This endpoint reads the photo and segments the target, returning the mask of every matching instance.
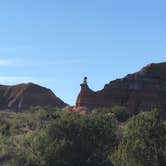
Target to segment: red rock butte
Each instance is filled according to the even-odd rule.
[[[127,107],[131,114],[132,113],[136,113],[140,111],[148,111],[157,108],[163,110],[166,108],[166,62],[162,63],[153,63],[146,66],[139,71],[135,73],[131,74],[128,75],[123,78],[112,81],[110,83],[106,84],[102,90],[96,91],[96,92],[90,89],[87,83],[87,77],[85,77],[83,82],[81,85],[81,90],[77,98],[76,105],[76,107],[86,107],[90,109],[92,109],[96,107],[110,107],[116,105],[124,106]]]
[[[65,103],[59,98],[49,89],[33,83],[28,83],[26,84],[20,84],[12,86],[0,85],[0,109],[7,109],[17,111],[27,110],[32,106],[50,106],[62,108],[66,106],[67,104]]]

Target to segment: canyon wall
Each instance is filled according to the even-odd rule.
[[[88,84],[87,83],[87,77],[81,85],[81,90],[77,98],[76,105],[76,107],[86,107],[90,109],[92,109],[96,107],[110,107],[116,105],[126,106],[131,113],[136,113],[140,111],[148,111],[152,109],[157,108],[164,110],[166,107],[166,63],[162,63],[154,64],[154,63],[146,66],[139,71],[135,73],[131,74],[128,75],[123,78],[112,81],[109,83],[105,85],[103,89],[95,92],[89,88]]]

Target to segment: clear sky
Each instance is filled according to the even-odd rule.
[[[77,95],[80,89],[80,84],[84,76],[88,76],[89,85],[92,89],[97,90],[101,89],[105,84],[114,79],[125,76],[126,74],[134,72],[149,63],[166,61],[166,0],[1,0],[0,7],[0,84],[13,84],[25,82],[35,82],[52,89],[54,93],[66,102],[70,104],[74,104]]]

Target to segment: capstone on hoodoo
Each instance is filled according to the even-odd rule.
[[[89,88],[87,81],[87,77],[84,77],[83,83],[79,85],[81,86],[81,90],[77,98],[76,105],[76,107],[84,107],[84,106],[90,109],[91,109],[94,101],[93,102],[94,98],[93,100],[95,93],[95,92]]]

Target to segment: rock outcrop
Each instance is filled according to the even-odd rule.
[[[29,109],[32,106],[53,106],[61,108],[66,106],[66,105],[62,100],[55,96],[55,95],[51,90],[41,86],[32,83],[29,83],[25,84],[19,84],[14,86],[10,86],[0,85],[0,109],[6,109],[18,111]]]
[[[148,65],[142,69],[138,72],[131,74],[130,74],[123,78],[112,81],[110,83],[106,84],[102,90],[95,92],[89,88],[87,82],[87,78],[85,78],[83,84],[81,84],[81,90],[78,96],[76,103],[76,107],[87,107],[90,109],[92,109],[96,107],[110,107],[116,105],[126,106],[130,112],[134,114],[140,111],[148,111],[154,108],[158,108],[163,110],[166,109],[166,63],[162,63],[154,64],[154,63]]]

